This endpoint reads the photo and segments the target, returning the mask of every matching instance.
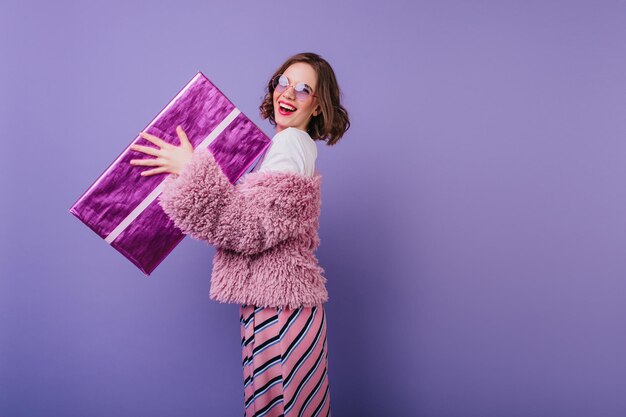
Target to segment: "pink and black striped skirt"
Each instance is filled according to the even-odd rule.
[[[326,417],[330,416],[330,397],[328,375],[328,356],[326,330],[326,319],[323,305],[293,309],[268,307],[262,308],[244,304],[240,306],[241,339],[244,386],[244,417]]]

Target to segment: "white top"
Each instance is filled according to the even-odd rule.
[[[317,147],[315,142],[308,133],[294,127],[289,127],[274,135],[272,142],[251,172],[262,171],[294,172],[309,176],[313,176],[315,171],[315,162],[317,155]]]

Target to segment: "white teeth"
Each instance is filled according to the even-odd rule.
[[[279,106],[284,108],[288,110],[292,110],[292,111],[296,110],[296,108],[283,103],[279,103]]]

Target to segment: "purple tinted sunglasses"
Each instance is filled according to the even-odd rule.
[[[282,93],[287,90],[289,86],[293,86],[295,93],[296,99],[300,101],[306,101],[310,96],[317,97],[312,91],[311,87],[306,84],[302,82],[297,83],[294,85],[291,84],[289,79],[283,74],[277,74],[272,81],[272,86],[277,93]]]

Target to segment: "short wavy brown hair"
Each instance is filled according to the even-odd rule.
[[[260,107],[260,114],[263,119],[269,119],[270,124],[276,126],[274,114],[273,96],[274,90],[272,81],[277,75],[282,73],[292,64],[298,62],[307,63],[313,67],[317,75],[316,93],[321,111],[317,116],[312,116],[307,126],[307,131],[312,139],[326,141],[328,146],[336,144],[339,140],[350,127],[348,112],[340,103],[341,93],[333,70],[329,63],[319,55],[311,52],[306,52],[292,55],[277,69],[270,79],[265,90],[266,94]]]

